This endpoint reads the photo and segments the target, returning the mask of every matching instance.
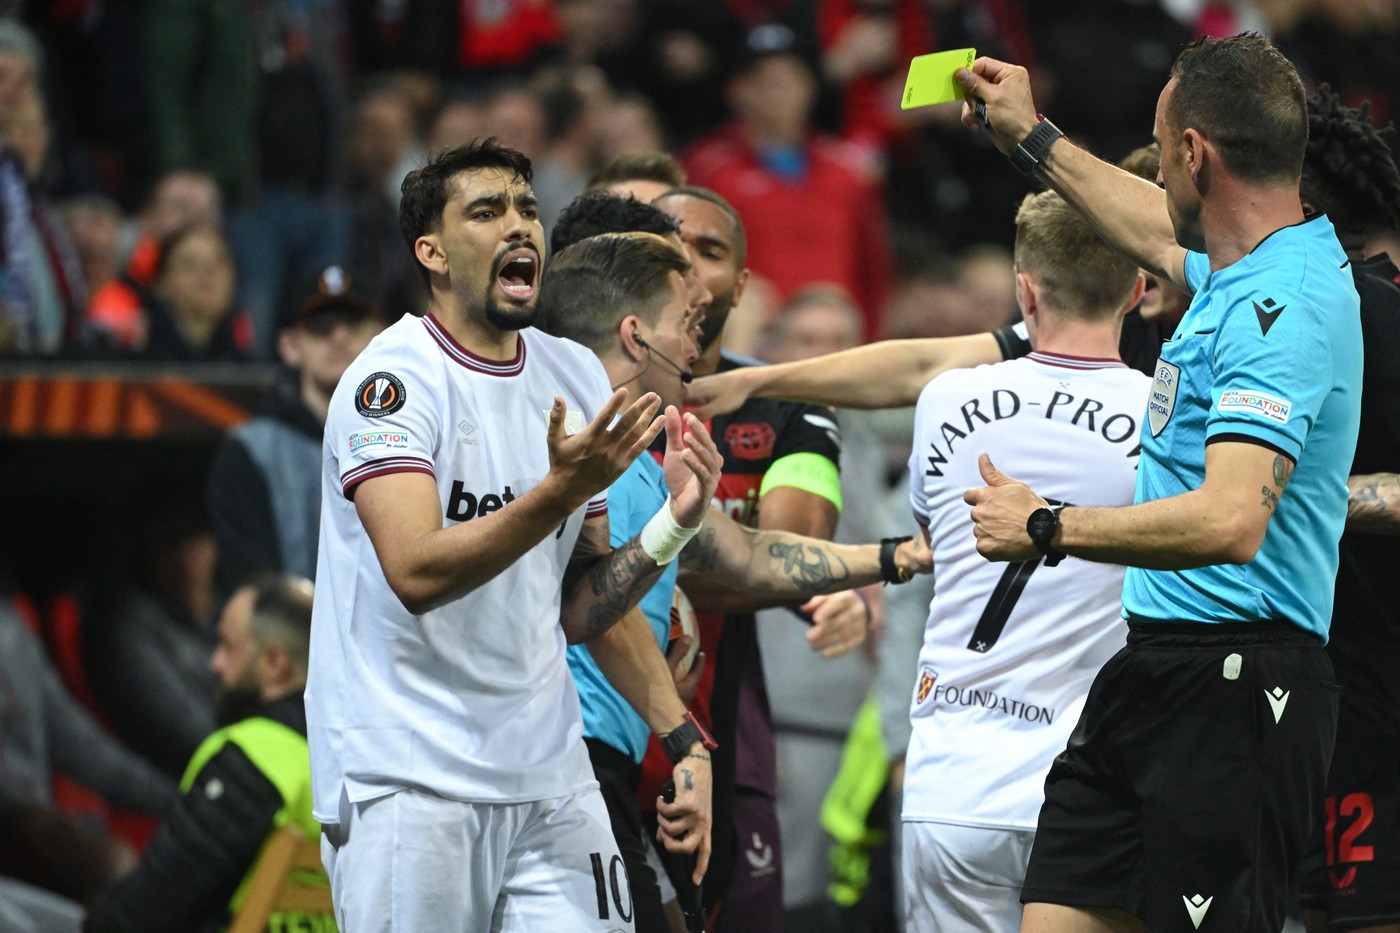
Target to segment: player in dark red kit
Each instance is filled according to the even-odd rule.
[[[1383,252],[1364,258],[1367,235],[1379,229],[1400,229],[1400,174],[1393,155],[1400,138],[1392,124],[1380,133],[1370,123],[1368,108],[1348,109],[1325,84],[1309,100],[1309,138],[1300,191],[1308,213],[1327,212],[1349,256],[1360,302],[1365,353],[1360,430],[1351,472],[1348,520],[1341,542],[1329,652],[1342,693],[1337,735],[1322,813],[1318,817],[1301,885],[1308,933],[1336,930],[1384,933],[1400,930],[1400,891],[1393,882],[1400,873],[1400,677],[1400,621],[1391,580],[1400,562],[1400,395],[1400,294],[1395,263]]]

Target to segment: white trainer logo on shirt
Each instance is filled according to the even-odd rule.
[[[1276,686],[1272,691],[1266,691],[1266,697],[1269,701],[1277,725],[1280,720],[1292,691],[1285,691],[1281,688]]]
[[[584,428],[585,424],[582,412],[574,409],[567,409],[564,419],[564,428],[566,435],[572,435],[580,432]],[[551,413],[550,409],[542,409],[546,425],[548,426]]]
[[[1203,898],[1197,894],[1190,898],[1183,896],[1184,903],[1192,921],[1194,929],[1199,929],[1202,922],[1213,900],[1213,896],[1208,898]]]

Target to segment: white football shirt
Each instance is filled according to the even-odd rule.
[[[504,362],[484,360],[457,344],[435,319],[406,316],[379,335],[347,370],[332,398],[325,430],[320,541],[306,702],[313,777],[314,813],[321,822],[337,822],[342,792],[355,803],[411,786],[466,802],[520,802],[565,796],[594,783],[585,747],[578,697],[565,660],[565,637],[559,622],[562,576],[586,516],[606,515],[606,493],[601,494],[494,579],[462,597],[416,616],[391,591],[352,500],[358,482],[399,470],[425,472],[435,479],[447,528],[499,510],[537,485],[548,473],[547,415],[556,394],[568,401],[567,429],[574,433],[592,420],[611,393],[604,370],[591,351],[533,329],[521,330],[516,359]]]
[[[906,761],[903,820],[1033,829],[1043,800],[1043,778],[1076,724],[1090,685],[1102,664],[1127,641],[1121,616],[1122,567],[1067,558],[1051,569],[1038,560],[1019,564],[991,563],[977,553],[969,506],[961,498],[968,488],[986,485],[979,472],[978,454],[987,452],[997,468],[1052,501],[1082,506],[1118,506],[1132,503],[1148,377],[1115,361],[1093,360],[1036,352],[1023,359],[942,374],[925,387],[918,404],[910,466],[911,503],[919,522],[928,528],[934,559],[935,586],[911,704],[912,735]]]

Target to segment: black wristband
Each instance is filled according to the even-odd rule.
[[[1036,168],[1039,167],[1046,153],[1055,140],[1065,135],[1052,122],[1042,117],[1035,127],[1008,155],[1011,165],[1028,178],[1033,176]]]
[[[1067,555],[1052,546],[1052,541],[1059,527],[1059,508],[1042,507],[1036,510],[1028,517],[1026,527],[1027,533],[1035,546],[1045,557],[1045,566],[1054,567]]]
[[[913,577],[908,572],[897,566],[895,559],[897,547],[902,543],[912,540],[912,536],[884,537],[880,543],[879,557],[881,578],[885,583],[899,585],[907,582]]]
[[[706,748],[712,751],[718,747],[716,742],[695,719],[692,713],[687,712],[685,720],[675,729],[660,738],[661,747],[669,759],[674,764],[678,763],[687,755],[691,745],[699,742]]]

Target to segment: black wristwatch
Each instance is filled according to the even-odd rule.
[[[895,558],[897,548],[900,544],[912,540],[912,536],[884,537],[880,543],[879,557],[881,578],[887,584],[901,584],[906,583],[913,577],[910,573],[897,565]]]
[[[1051,121],[1042,117],[1036,126],[1008,155],[1011,164],[1025,176],[1032,177],[1036,168],[1040,165],[1047,151],[1054,141],[1064,135]]]
[[[1034,510],[1027,519],[1026,532],[1035,546],[1045,557],[1045,566],[1054,567],[1067,555],[1053,547],[1051,543],[1059,527],[1059,508],[1044,507]]]
[[[663,750],[673,764],[678,763],[687,755],[691,745],[700,742],[706,749],[713,751],[719,746],[697,721],[692,713],[687,712],[685,720],[675,729],[660,738],[660,743]]]

